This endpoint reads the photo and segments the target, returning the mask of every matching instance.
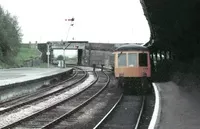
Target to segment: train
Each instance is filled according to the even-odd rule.
[[[130,44],[128,45],[124,45],[120,46],[114,50],[113,55],[114,53],[114,75],[117,81],[118,85],[119,86],[123,88],[124,92],[129,93],[148,93],[152,91],[151,78],[151,65],[150,52],[148,48],[144,46]]]

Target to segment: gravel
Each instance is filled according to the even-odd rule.
[[[24,118],[33,114],[37,112],[53,105],[68,98],[74,94],[75,94],[81,90],[82,90],[89,86],[88,85],[92,83],[92,82],[95,78],[94,76],[90,74],[88,78],[81,84],[79,86],[75,87],[74,88],[69,90],[64,93],[47,100],[42,102],[35,105],[31,105],[26,108],[14,113],[12,113],[8,115],[2,114],[4,115],[0,115],[0,119],[1,123],[0,124],[0,128],[1,128],[12,123]]]
[[[137,121],[137,120],[140,110],[142,102],[142,97],[140,96],[124,96],[119,104],[116,108],[112,113],[102,125],[100,128],[107,129],[132,129],[134,128]]]
[[[115,104],[119,97],[121,93],[117,87],[112,83],[110,83],[106,89],[97,97],[90,103],[86,106],[73,115],[69,118],[67,118],[58,125],[54,127],[54,129],[59,128],[57,129],[67,128],[65,127],[72,129],[78,129],[82,128],[87,129],[93,128],[104,116],[112,107]],[[94,86],[97,87],[102,86],[98,84],[103,82],[102,78],[101,80],[97,82],[99,83]],[[113,81],[111,75],[111,82]]]
[[[139,124],[139,128],[137,129],[148,129],[149,124],[151,120],[152,115],[154,110],[155,98],[156,97],[152,94],[148,94],[146,97],[146,99],[143,112],[140,123]]]

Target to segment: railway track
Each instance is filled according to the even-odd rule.
[[[118,99],[121,93],[121,91],[115,85],[112,81],[113,77],[111,74],[110,72],[107,72],[108,75],[111,75],[110,77],[110,81],[109,85],[105,87],[105,89],[97,96],[99,97],[94,98],[92,101],[82,108],[68,117],[63,119],[62,121],[54,126],[52,127],[55,129],[62,129],[66,128],[73,129],[92,129],[102,118],[104,113],[105,115],[112,107]],[[101,88],[103,84],[106,85],[103,83],[97,83],[96,87],[97,86],[101,86]]]
[[[12,116],[13,114],[17,114],[12,117],[15,117],[20,111],[26,110],[26,108],[31,108],[32,105],[34,105],[38,104],[43,101],[45,101],[51,98],[52,97],[57,96],[62,93],[74,88],[76,88],[76,86],[84,81],[88,75],[86,71],[80,70],[78,74],[72,79],[69,80],[65,82],[60,85],[57,86],[51,90],[43,93],[34,95],[30,97],[20,98],[21,99],[17,101],[15,100],[11,101],[7,103],[6,102],[3,109],[1,106],[1,112],[0,118],[1,122],[0,125],[0,129],[6,123],[2,122],[8,117],[9,119],[9,115]],[[22,115],[22,118],[18,118],[18,119],[22,119],[24,118]],[[16,123],[11,121],[10,121],[12,123]]]
[[[84,129],[90,129],[107,128],[112,129],[118,128],[133,129],[138,129],[141,121],[141,117],[143,113],[145,101],[146,101],[146,97],[144,96],[123,96],[123,94],[119,94],[122,92],[116,93],[119,92],[115,90],[111,91],[108,87],[109,91],[105,90],[96,98],[93,101],[83,108],[64,119],[62,118],[58,124],[54,125],[56,123],[52,123],[53,127],[49,126],[46,128],[62,129],[66,128],[75,129],[83,128]],[[112,120],[113,118],[111,117],[115,117],[119,120]],[[123,119],[124,117],[124,120],[120,120]]]
[[[49,111],[50,110],[52,110],[58,106],[61,105],[67,101],[72,100],[70,99],[77,100],[72,98],[74,98],[83,92],[84,93],[86,93],[82,91],[88,91],[87,89],[91,88],[94,83],[98,80],[98,75],[96,79],[94,77],[91,73],[88,78],[80,85],[55,96],[50,99],[44,99],[43,101],[31,103],[28,108],[26,107],[22,109],[21,107],[17,112],[18,113],[13,112],[9,113],[6,113],[2,115],[0,115],[0,119],[2,123],[0,123],[0,128],[10,128],[15,126],[24,121],[30,120],[37,116],[41,116],[39,115]],[[12,117],[16,117],[16,115],[21,115],[16,118],[14,118],[16,120],[9,120],[13,118]],[[30,115],[27,115],[27,111],[28,113]],[[38,111],[37,108],[40,108]],[[54,113],[53,117],[55,115]],[[51,114],[50,112],[49,114]],[[48,116],[47,118],[49,118]],[[52,103],[54,104],[51,104]]]
[[[16,107],[10,110],[6,110],[9,112],[1,112],[0,118],[1,123],[3,121],[4,124],[0,123],[0,128],[36,128],[44,129],[55,128],[68,128],[72,129],[79,128],[91,128],[95,129],[102,128],[107,128],[111,129],[118,128],[134,129],[138,129],[145,101],[145,96],[123,96],[123,94],[118,95],[111,98],[110,93],[105,89],[109,87],[110,77],[106,73],[102,72],[98,72],[94,73],[89,72],[87,79],[82,83],[89,86],[81,87],[77,87],[72,84],[71,88],[66,88],[65,90],[53,93],[49,96],[43,97],[39,99],[34,100],[18,107]],[[81,123],[77,118],[92,108],[99,107],[94,105],[105,102],[110,97],[112,102],[104,104],[106,108],[102,108],[103,111],[96,114],[91,122]],[[15,117],[17,115],[22,115],[18,119],[12,120],[12,117]],[[97,76],[95,80],[91,81],[93,75]],[[47,103],[51,103],[53,100],[53,104],[48,105]],[[25,113],[22,112],[29,112],[29,116]],[[74,91],[74,93],[70,93],[70,91]],[[43,107],[43,108],[38,110],[37,109]]]
[[[18,98],[19,99],[10,100],[1,104],[0,107],[1,107],[0,114],[2,114],[4,113],[12,110],[25,105],[33,102],[44,98],[60,92],[63,92],[64,90],[68,90],[68,89],[73,87],[75,84],[80,83],[86,78],[87,74],[85,71],[82,70],[77,72],[72,77],[64,81],[58,83],[58,84],[51,86],[51,89],[48,88],[26,96]]]
[[[62,115],[58,118],[53,121],[50,122],[42,127],[42,129],[57,128],[54,126],[59,126],[59,128],[64,128],[68,127],[66,123],[64,125],[62,122],[61,126],[63,127],[60,127],[60,124],[61,122],[66,120],[67,119],[73,119],[73,115],[77,113],[78,113],[78,111],[92,102],[92,100],[93,100],[98,97],[100,93],[102,93],[103,89],[104,91],[108,85],[110,81],[110,79],[108,75],[104,73],[98,72],[99,76],[99,80],[92,86],[84,92],[82,93],[73,100],[67,102],[67,103],[63,105],[61,105],[65,107],[68,106],[71,108],[66,110],[66,107],[65,110],[67,111],[66,113]]]
[[[93,128],[94,129],[102,129],[100,128],[107,129],[116,129],[114,128],[123,129],[138,129],[141,117],[143,112],[145,100],[145,96],[131,96],[133,97],[127,96],[123,96],[123,94],[122,94],[113,106],[107,113]]]

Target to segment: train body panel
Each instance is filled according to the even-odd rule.
[[[136,78],[145,76],[150,77],[151,77],[151,73],[149,69],[151,68],[145,67],[141,67],[137,68],[137,67],[135,68],[127,67],[125,68],[115,68],[115,69],[114,73],[115,71],[115,75],[116,79],[118,77],[136,77]]]

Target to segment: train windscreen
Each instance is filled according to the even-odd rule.
[[[135,53],[129,53],[128,56],[128,66],[131,67],[136,67],[137,65],[137,54]]]
[[[126,66],[126,53],[121,53],[119,57],[118,55],[118,66],[121,67],[122,66]]]
[[[147,67],[148,66],[148,62],[147,53],[139,53],[139,66]]]

